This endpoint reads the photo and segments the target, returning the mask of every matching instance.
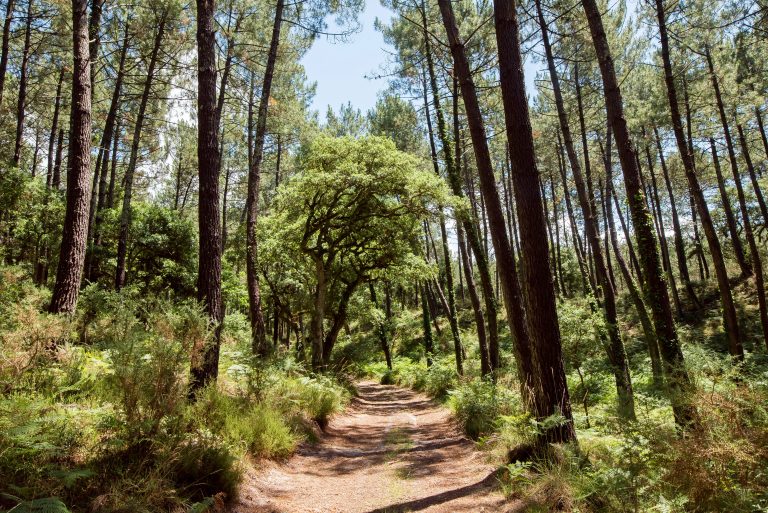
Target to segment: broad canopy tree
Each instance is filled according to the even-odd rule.
[[[432,173],[426,163],[397,149],[390,139],[372,136],[355,139],[348,137],[338,138],[322,135],[312,142],[300,156],[302,172],[285,183],[279,190],[273,205],[273,212],[261,223],[262,260],[279,259],[285,262],[284,267],[296,270],[295,276],[306,276],[309,281],[311,321],[309,336],[311,345],[313,368],[320,369],[327,367],[333,347],[346,320],[349,301],[362,284],[385,277],[389,273],[423,275],[432,271],[418,254],[421,220],[438,215],[438,205],[452,204],[453,199],[443,181]]]

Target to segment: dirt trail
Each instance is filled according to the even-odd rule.
[[[413,391],[366,382],[359,384],[359,395],[343,415],[333,419],[319,444],[303,446],[294,457],[284,464],[269,463],[247,477],[239,500],[232,509],[232,513],[375,513],[416,512],[444,513],[505,511],[509,506],[498,491],[494,469],[454,425],[447,410]]]

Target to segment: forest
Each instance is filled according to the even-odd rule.
[[[768,510],[768,305],[763,263],[768,257],[768,2],[761,0],[378,0],[391,17],[374,21],[387,47],[371,77],[384,86],[370,110],[348,101],[320,113],[312,105],[317,89],[303,63],[319,40],[351,45],[361,29],[366,0],[1,0],[0,74],[0,512],[26,513],[579,512],[756,512]]]

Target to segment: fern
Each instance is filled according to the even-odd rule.
[[[8,513],[72,513],[60,499],[54,497],[24,501],[17,497],[7,494],[1,494],[6,498],[19,501],[18,504],[9,510]]]

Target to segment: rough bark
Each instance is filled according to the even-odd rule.
[[[216,102],[217,97],[216,38],[215,22],[216,0],[197,0],[198,101],[197,99],[199,194],[198,208],[199,238],[199,258],[197,288],[198,300],[203,304],[213,331],[213,338],[203,346],[195,349],[191,359],[191,371],[190,390],[192,394],[207,384],[216,380],[218,373],[220,338],[224,312],[221,287],[221,241],[219,207],[219,173],[220,169],[219,136],[219,115]]]
[[[677,145],[683,161],[686,176],[707,240],[717,278],[723,312],[724,327],[729,341],[730,353],[740,358],[744,356],[739,329],[738,320],[726,267],[719,239],[710,214],[708,206],[696,173],[691,149],[687,143],[683,129],[676,88],[671,62],[669,44],[663,0],[656,0],[657,17],[659,25],[664,73],[671,117]],[[683,249],[682,254],[683,261],[685,257]],[[683,276],[684,281],[689,277]]]
[[[83,270],[86,246],[90,176],[91,104],[90,60],[89,56],[87,16],[87,0],[73,0],[73,58],[72,105],[71,109],[72,127],[67,172],[66,210],[56,280],[49,309],[51,313],[71,314],[75,312]]]
[[[138,163],[141,139],[147,108],[150,99],[156,71],[157,63],[166,27],[168,12],[164,10],[160,15],[148,64],[146,76],[137,114],[130,156],[124,179],[125,185],[123,195],[118,242],[117,261],[115,279],[115,289],[119,291],[126,284],[126,262],[128,246],[128,240],[132,214],[132,208],[131,204],[134,176]]]
[[[559,425],[542,433],[542,440],[560,442],[576,441],[576,437],[564,368],[554,289],[548,251],[543,205],[539,186],[540,180],[537,167],[526,93],[515,3],[511,0],[494,0],[495,31],[499,58],[500,80],[512,169],[513,186],[517,207],[526,214],[518,217],[521,243],[522,278],[529,334],[534,351],[534,358],[538,368],[539,394],[535,401],[538,407],[537,413],[541,418],[560,413],[566,420]],[[456,45],[458,38],[454,23],[454,35],[451,46],[455,58],[458,49],[463,54],[463,46]],[[467,72],[468,82],[461,88],[474,93],[471,77]],[[465,105],[468,97],[474,94],[465,94]]]
[[[668,292],[661,268],[657,242],[653,230],[647,205],[643,194],[636,152],[632,142],[624,115],[623,100],[606,34],[596,0],[581,0],[587,18],[593,43],[599,63],[603,83],[607,115],[614,134],[624,178],[626,192],[631,212],[645,284],[646,295],[651,311],[659,346],[665,365],[665,375],[669,387],[675,419],[678,425],[685,427],[697,422],[697,412],[691,397],[692,383],[688,374],[674,323]]]
[[[246,269],[249,298],[249,311],[254,352],[260,356],[266,355],[268,348],[266,342],[266,331],[261,306],[261,294],[259,286],[257,265],[258,251],[258,242],[256,238],[256,228],[258,217],[261,174],[268,109],[280,38],[284,0],[277,0],[276,8],[270,44],[256,122],[251,164],[249,169],[246,208]],[[313,365],[322,365],[322,347],[316,348],[317,343],[313,338]],[[320,349],[319,360],[314,355],[316,349]],[[313,317],[313,330],[317,330],[316,321]],[[322,332],[322,317],[319,322]],[[313,331],[313,337],[318,333]]]

